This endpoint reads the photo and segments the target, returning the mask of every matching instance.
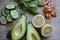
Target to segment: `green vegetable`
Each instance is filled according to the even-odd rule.
[[[11,10],[15,9],[17,7],[13,4],[7,4],[6,7],[6,9]]]
[[[25,2],[30,2],[32,0],[21,0]]]
[[[20,0],[14,0],[14,2],[18,2]]]
[[[31,2],[27,3],[28,6],[32,8],[37,8],[38,7],[35,3]]]
[[[38,5],[44,6],[43,5],[43,0],[35,0],[37,4]]]
[[[35,15],[40,13],[37,11],[38,9],[38,5],[37,4],[39,3],[35,0],[17,0],[20,2],[18,2],[20,7],[22,7],[20,8],[27,11],[31,14],[34,14]],[[35,1],[36,1],[36,2],[35,3]]]
[[[17,19],[19,14],[18,13],[16,10],[11,10],[11,12],[10,12],[13,19]]]
[[[3,8],[1,9],[1,13],[2,15],[0,19],[1,24],[6,24],[8,22],[6,21],[11,22],[14,20],[12,19],[17,19],[19,15],[15,8],[17,7],[13,4],[8,4]]]
[[[38,10],[35,9],[35,8],[31,8],[33,9],[27,10],[31,13],[29,14],[34,14],[35,15],[39,14]],[[32,11],[31,12],[31,10],[32,10]]]
[[[33,26],[31,22],[30,22],[27,27],[27,34],[26,39],[29,40],[41,40],[39,35]]]
[[[23,10],[19,11],[22,13],[20,14],[25,14],[25,11]]]
[[[9,14],[9,10],[8,10],[4,8],[2,8],[1,12],[3,16],[7,16]]]
[[[7,22],[6,17],[2,16],[1,15],[0,20],[1,24],[6,24]]]
[[[24,35],[26,31],[26,16],[24,15],[23,14],[20,20],[19,18],[19,20],[15,25],[12,30],[11,34],[12,38],[12,40],[17,40],[21,39]]]
[[[13,19],[9,13],[7,16],[7,20],[8,22],[12,22],[13,20]]]
[[[29,3],[24,3],[25,6],[28,12],[30,12],[30,14],[35,14],[33,15],[39,14],[38,9],[35,7],[31,7],[27,4]]]

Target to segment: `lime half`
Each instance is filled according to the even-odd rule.
[[[33,17],[32,21],[33,25],[37,28],[41,28],[45,23],[45,20],[43,16],[41,15],[37,15]]]
[[[48,24],[46,24],[41,28],[41,32],[42,36],[47,37],[49,36],[53,33],[53,29],[52,25]]]

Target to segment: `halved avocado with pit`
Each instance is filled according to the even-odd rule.
[[[12,30],[11,34],[12,38],[12,40],[17,40],[21,39],[24,35],[26,31],[26,16],[24,15],[22,15],[21,20],[20,18],[18,22],[17,22]]]
[[[30,22],[27,27],[27,33],[26,40],[41,40],[40,36],[39,35],[33,26],[31,22]]]

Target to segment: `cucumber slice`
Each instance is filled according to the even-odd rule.
[[[8,22],[12,22],[13,20],[13,19],[9,13],[7,16],[7,20]]]
[[[18,12],[15,10],[13,10],[9,13],[11,13],[12,18],[17,19],[18,17]]]
[[[7,10],[4,8],[3,7],[1,11],[3,16],[7,16],[9,14],[9,10]]]
[[[6,24],[7,22],[6,17],[2,16],[1,15],[0,22],[1,20],[1,24]]]
[[[6,6],[6,10],[7,9],[11,10],[16,8],[17,7],[13,4],[7,4]]]

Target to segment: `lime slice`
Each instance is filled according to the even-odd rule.
[[[50,36],[53,32],[53,27],[51,25],[47,24],[46,24],[41,28],[41,32],[42,36],[46,37]]]
[[[45,23],[45,20],[43,16],[41,15],[37,15],[33,17],[32,21],[33,25],[37,28],[41,28]]]

